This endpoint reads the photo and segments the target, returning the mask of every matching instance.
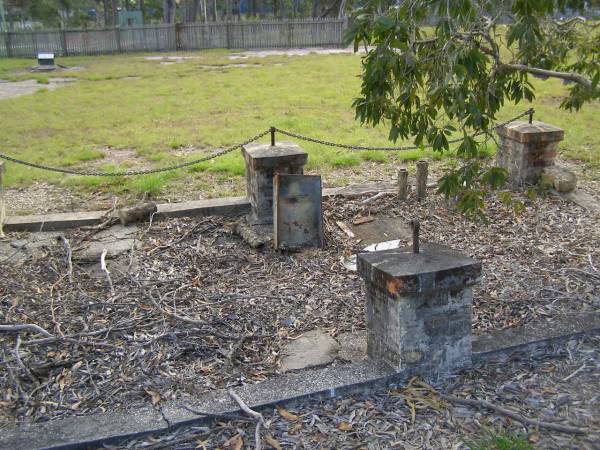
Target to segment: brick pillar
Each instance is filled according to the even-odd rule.
[[[481,272],[481,263],[468,258],[460,253],[438,245],[425,244],[419,253],[413,253],[411,248],[406,248],[359,254],[357,259],[359,275],[365,280],[366,296],[367,351],[370,358],[382,360],[397,371],[408,371],[413,375],[420,375],[432,378],[469,366],[471,362],[471,323],[472,285],[478,282]]]
[[[242,148],[246,166],[246,176],[247,196],[251,205],[251,211],[248,217],[248,222],[253,225],[260,224],[273,224],[273,178],[276,173],[285,174],[303,174],[303,167],[307,161],[307,153],[294,143],[288,142],[280,142],[273,146],[266,144],[253,144],[247,145]]]
[[[509,174],[509,182],[513,185],[519,186],[525,184],[536,184],[539,180],[543,169],[554,165],[558,144],[564,137],[564,130],[538,121],[531,123],[520,121],[516,121],[499,127],[496,130],[500,138],[500,145],[497,155],[497,164],[507,170]]]

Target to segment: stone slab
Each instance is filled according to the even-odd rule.
[[[273,180],[274,199],[273,208],[274,236],[274,246],[279,249],[297,249],[305,247],[314,247],[321,248],[323,244],[322,191],[320,176],[304,175],[276,174]]]
[[[5,218],[4,231],[8,232],[27,231],[31,232],[50,231],[58,231],[100,224],[105,220],[107,211],[89,211],[91,212],[60,213],[40,215],[12,216]],[[158,211],[154,219],[165,217],[202,217],[215,215],[220,216],[237,216],[249,213],[250,205],[246,197],[227,197],[221,198],[161,204],[157,205]],[[381,191],[394,192],[393,185],[380,183],[374,184],[364,184],[339,188],[329,188],[323,189],[323,198],[340,196],[347,197],[352,197],[376,193]]]
[[[282,351],[281,368],[283,373],[296,370],[325,365],[333,362],[339,349],[339,345],[336,340],[323,330],[316,329],[305,333],[300,337],[287,343]]]
[[[412,239],[412,233],[410,228],[406,219],[399,217],[393,218],[377,218],[373,221],[358,225],[349,225],[356,238],[360,240],[361,245],[368,246],[372,244],[397,240],[402,239]]]
[[[100,224],[103,221],[106,211],[92,211],[90,212],[66,213],[45,214],[41,215],[17,216],[10,216],[6,218],[4,225],[4,231],[27,231],[31,232],[52,231],[58,231],[85,226]]]
[[[408,247],[365,253],[358,253],[357,258],[357,265],[358,271],[365,280],[378,286],[386,286],[388,294],[393,296],[400,293],[413,292],[425,292],[434,289],[449,289],[457,284],[463,287],[469,286],[477,282],[481,274],[481,263],[465,256],[458,252],[442,246],[433,244],[426,244],[421,246],[421,252],[417,254],[412,252],[412,247]]]
[[[600,213],[600,203],[595,197],[580,189],[575,190],[575,191],[567,193],[561,193],[554,191],[555,195],[557,195],[569,201],[570,201],[592,213]]]
[[[16,450],[55,449],[86,449],[119,442],[152,433],[167,431],[168,427],[160,412],[148,406],[142,406],[131,410],[80,417],[73,417],[41,423],[4,428],[0,438],[0,448]],[[258,410],[278,404],[289,405],[306,398],[330,397],[357,392],[363,392],[393,383],[400,383],[411,377],[409,372],[395,373],[384,365],[375,361],[365,360],[359,362],[318,369],[310,369],[277,377],[261,383],[242,386],[235,389],[250,407]],[[533,346],[542,347],[586,335],[600,335],[600,313],[567,317],[549,322],[533,322],[517,329],[497,331],[473,338],[473,360],[480,364],[521,350],[526,351]],[[186,405],[192,408],[215,413],[238,413],[238,409],[224,389],[199,396],[196,402]],[[171,429],[189,425],[206,423],[204,419],[186,411],[174,404],[163,406],[163,412],[170,423]]]

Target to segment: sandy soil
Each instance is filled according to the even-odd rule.
[[[75,82],[78,79],[70,77],[55,77],[53,78],[49,78],[49,84],[44,84],[38,83],[37,80],[26,80],[13,82],[4,80],[0,80],[0,100],[17,97],[34,93],[42,89],[54,90],[69,83]]]

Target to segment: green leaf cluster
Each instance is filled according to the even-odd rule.
[[[371,0],[355,11],[348,35],[356,50],[364,48],[360,94],[353,103],[357,119],[362,123],[374,126],[382,124],[388,128],[390,140],[413,138],[416,145],[429,145],[437,152],[449,151],[449,136],[457,134],[462,137],[456,152],[462,166],[447,174],[441,182],[440,192],[456,200],[458,207],[469,214],[480,216],[484,206],[484,198],[492,190],[500,188],[507,178],[501,169],[486,167],[479,157],[479,143],[472,137],[477,134],[491,140],[496,116],[506,102],[516,103],[533,100],[536,96],[529,76],[557,76],[573,83],[561,106],[576,111],[585,103],[599,97],[598,82],[600,78],[600,30],[580,18],[557,20],[558,16],[583,9],[583,0],[406,0],[387,9],[380,0]]]

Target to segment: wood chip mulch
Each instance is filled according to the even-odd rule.
[[[360,248],[335,223],[369,215],[420,219],[423,240],[445,244],[483,261],[484,278],[475,291],[473,332],[519,326],[535,318],[552,317],[600,309],[600,229],[597,217],[556,197],[529,199],[523,195],[525,210],[518,216],[492,199],[489,209],[490,225],[469,222],[433,194],[421,205],[412,198],[402,205],[389,195],[365,207],[360,200],[332,199],[324,204],[326,249],[291,253],[251,249],[232,233],[232,221],[222,218],[174,219],[139,225],[136,240],[142,246],[106,263],[111,283],[99,263],[90,266],[75,262],[70,278],[64,244],[45,246],[41,255],[18,263],[0,254],[0,322],[4,324],[36,324],[51,336],[31,330],[0,334],[1,385],[0,416],[5,425],[15,421],[45,421],[73,415],[84,415],[149,403],[157,405],[173,399],[181,401],[208,390],[258,382],[277,374],[281,348],[288,340],[318,327],[333,335],[364,329],[364,294],[359,277],[342,265],[345,257]],[[73,250],[93,237],[89,230],[78,230],[64,233]],[[24,237],[9,234],[8,241]]]

